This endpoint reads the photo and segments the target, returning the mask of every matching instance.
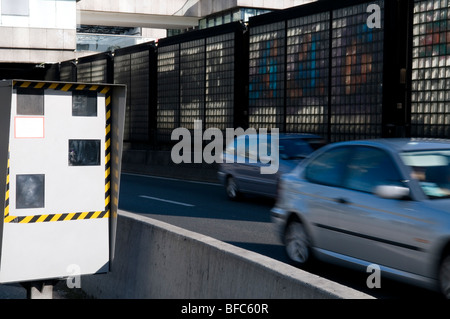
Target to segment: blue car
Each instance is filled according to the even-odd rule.
[[[234,139],[226,148],[223,154],[223,162],[219,163],[218,172],[219,181],[225,186],[227,196],[232,200],[240,198],[243,194],[250,193],[273,198],[276,198],[278,181],[281,175],[288,172],[293,169],[303,160],[316,150],[325,145],[325,141],[321,136],[310,134],[281,134],[277,135],[277,140],[278,148],[274,150],[274,136],[270,135],[253,134],[255,135],[241,135]]]
[[[281,176],[277,201],[272,211],[272,220],[276,224],[285,246],[288,257],[297,265],[304,266],[314,257],[326,261],[364,270],[371,265],[377,265],[381,271],[381,275],[432,289],[440,289],[446,297],[450,297],[450,140],[396,139],[380,139],[329,144],[316,152],[288,174]]]

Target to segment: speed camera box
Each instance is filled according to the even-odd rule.
[[[120,85],[25,81],[21,80],[0,81],[0,190],[3,212],[0,222],[0,283],[21,282],[69,277],[76,270],[79,275],[103,273],[108,272],[113,258],[117,212],[126,88]]]

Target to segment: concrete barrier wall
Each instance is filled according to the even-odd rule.
[[[87,276],[81,277],[81,288],[89,295],[95,298],[116,298],[125,299],[129,298],[176,299],[234,299],[345,298],[355,299],[372,297],[362,293],[269,258],[196,233],[191,232],[153,219],[121,211],[119,211],[115,259],[110,274]]]

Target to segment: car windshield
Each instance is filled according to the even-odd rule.
[[[325,145],[325,140],[318,138],[306,138],[302,139],[298,138],[289,138],[287,139],[280,139],[279,144],[280,158],[287,160],[294,159],[302,159],[306,157],[314,151]]]
[[[412,168],[412,178],[418,180],[425,194],[431,199],[435,199],[450,198],[450,150],[438,150],[434,151],[424,151],[406,152],[401,154],[401,157],[404,163]]]

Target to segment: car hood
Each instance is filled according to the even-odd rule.
[[[428,206],[433,209],[439,210],[445,212],[450,213],[450,198],[446,199],[438,199],[428,200],[427,206]]]

